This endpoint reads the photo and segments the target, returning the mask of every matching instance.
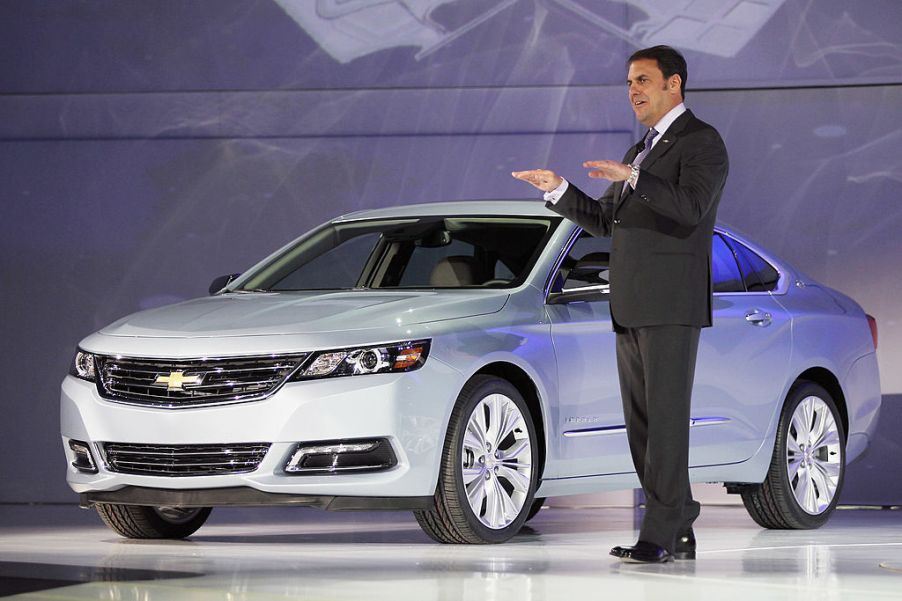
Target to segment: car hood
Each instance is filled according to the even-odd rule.
[[[510,295],[505,291],[480,290],[426,291],[400,291],[392,292],[362,290],[337,292],[233,293],[197,299],[133,314],[103,328],[99,333],[107,336],[191,338],[325,333],[409,325],[488,314],[501,310]]]

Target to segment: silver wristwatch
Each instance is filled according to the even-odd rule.
[[[635,189],[638,179],[640,171],[639,165],[630,165],[631,169],[631,173],[627,180],[627,182],[631,188]]]

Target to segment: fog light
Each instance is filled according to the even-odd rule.
[[[397,464],[397,460],[387,439],[328,441],[299,444],[284,467],[285,473],[296,474],[326,474],[344,472],[378,471],[390,468]]]
[[[91,473],[97,473],[98,471],[89,446],[87,443],[75,440],[69,440],[69,446],[75,456],[75,460],[70,464],[80,472]]]

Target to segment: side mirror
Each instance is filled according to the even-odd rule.
[[[241,273],[234,273],[236,274],[223,275],[214,279],[210,285],[208,290],[210,295],[215,295],[238,277]]]

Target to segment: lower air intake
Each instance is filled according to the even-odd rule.
[[[270,447],[269,443],[212,444],[208,445],[166,445],[111,443],[104,443],[103,448],[107,466],[111,471],[130,474],[181,477],[248,473],[256,470]]]

